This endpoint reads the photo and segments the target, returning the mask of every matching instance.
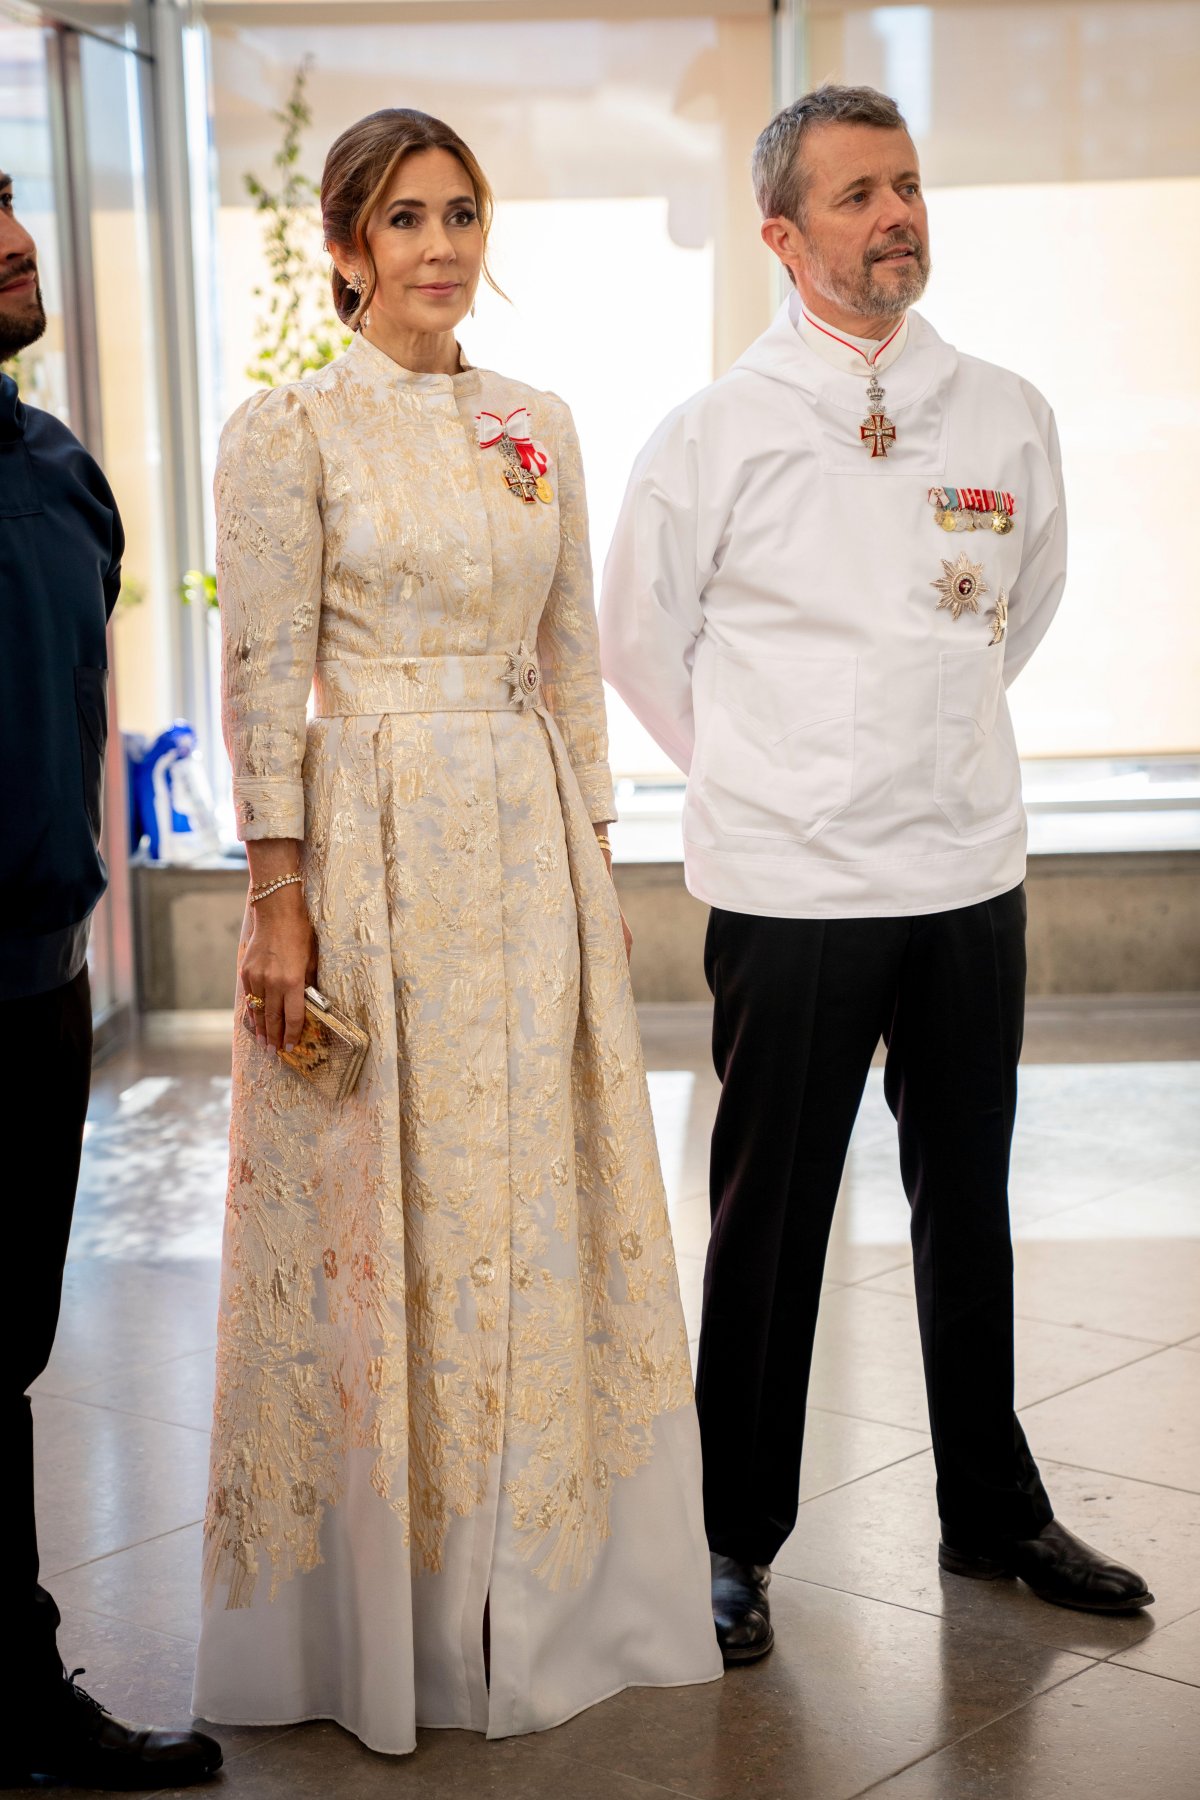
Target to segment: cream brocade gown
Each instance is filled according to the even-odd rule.
[[[688,1349],[616,900],[591,824],[613,816],[579,452],[564,403],[483,370],[448,377],[412,374],[361,339],[315,379],[253,397],[227,425],[216,481],[226,729],[242,836],[302,838],[306,898],[318,939],[320,988],[368,1029],[372,1046],[355,1094],[332,1110],[238,1028],[196,1712],[213,1721],[263,1724],[333,1717],[378,1751],[410,1751],[418,1725],[511,1734],[549,1727],[628,1684],[679,1685],[718,1677]],[[476,414],[524,407],[548,456],[552,502],[527,504],[506,487],[500,450],[478,448]],[[490,1610],[491,1684],[482,1658],[485,1601]]]

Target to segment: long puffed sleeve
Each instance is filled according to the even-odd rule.
[[[321,600],[323,536],[319,502],[321,464],[318,446],[302,400],[293,387],[253,395],[231,418],[222,436],[215,483],[217,526],[217,574],[223,642],[223,731],[232,769],[238,835],[243,839],[304,837],[304,801],[301,774],[305,745],[307,703],[313,675]]]
[[[608,753],[607,725],[594,603],[585,488],[578,438],[569,409],[553,395],[562,412],[558,433],[558,490],[560,529],[560,548],[556,571],[539,626],[537,647],[547,705],[560,730],[591,822],[612,821],[616,816]]]
[[[1030,658],[1051,624],[1064,592],[1067,567],[1067,522],[1059,443],[1053,412],[1033,389],[1028,390],[1043,416],[1039,421],[1047,454],[1048,476],[1037,519],[1032,522],[1036,537],[1023,557],[1019,576],[1009,599],[1008,629],[1005,641],[1004,682],[1009,686]]]
[[[691,671],[697,639],[704,623],[701,602],[704,580],[698,565],[695,442],[688,439],[683,414],[670,416],[642,452],[632,472],[605,565],[600,610],[600,632],[603,673],[659,745],[685,774],[690,768],[695,740]]]

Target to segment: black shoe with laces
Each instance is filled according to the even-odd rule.
[[[72,1671],[44,1703],[26,1710],[0,1744],[0,1786],[26,1786],[34,1776],[47,1777],[75,1786],[116,1791],[181,1787],[207,1779],[222,1765],[222,1752],[215,1740],[199,1732],[139,1726],[120,1721],[75,1682],[82,1668]]]

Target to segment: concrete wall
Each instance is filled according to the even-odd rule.
[[[1031,860],[1029,876],[1029,992],[1036,995],[1200,992],[1200,853],[1039,856]],[[234,998],[236,955],[246,891],[245,869],[146,868],[132,870],[140,1004],[144,1011],[226,1009]],[[678,864],[619,864],[616,884],[635,939],[634,986],[640,1002],[707,1000],[702,963],[707,910],[686,892]]]

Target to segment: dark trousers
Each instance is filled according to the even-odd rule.
[[[966,1548],[1035,1535],[1053,1513],[1013,1408],[1013,1290],[1007,1183],[1024,1009],[1026,895],[1019,888],[980,904],[929,916],[833,921],[781,919],[713,911],[706,946],[706,971],[714,996],[714,1058],[722,1089],[712,1142],[710,1238],[697,1380],[707,1530],[712,1549],[752,1563],[770,1563],[795,1525],[808,1379],[827,1242],[851,1133],[879,1037],[887,1041],[885,1091],[899,1130],[900,1168],[910,1207],[917,1301],[941,1517],[949,1537]]]
[[[90,991],[86,966],[70,984],[29,998],[0,1001],[0,1148],[8,1197],[4,1215],[8,1296],[0,1310],[0,1436],[5,1470],[0,1486],[0,1613],[11,1660],[11,1683],[32,1696],[62,1673],[54,1639],[60,1618],[52,1597],[40,1586],[34,1500],[33,1428],[28,1388],[46,1367],[54,1343],[90,1084],[92,1029]]]

